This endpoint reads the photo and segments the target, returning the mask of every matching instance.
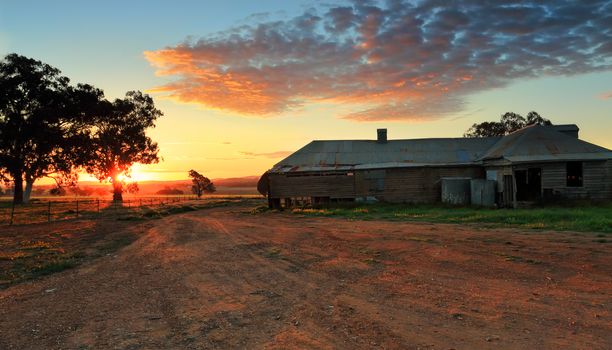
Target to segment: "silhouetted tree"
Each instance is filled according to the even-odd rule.
[[[65,196],[66,194],[66,190],[64,187],[58,186],[49,190],[49,194],[55,196]]]
[[[0,63],[0,176],[11,181],[13,185],[13,202],[19,204],[28,199],[35,180],[44,177],[54,177],[58,184],[71,179],[72,170],[79,165],[81,147],[86,144],[87,133],[86,129],[90,122],[91,112],[88,107],[96,106],[102,95],[101,91],[88,85],[70,86],[68,78],[61,75],[59,70],[39,61],[15,54],[8,54]],[[26,192],[24,196],[23,185],[26,181]]]
[[[181,195],[185,193],[183,191],[176,188],[171,188],[168,186],[164,186],[164,187],[156,192],[156,194],[161,195]]]
[[[192,181],[192,191],[199,199],[203,193],[212,193],[216,191],[215,187],[211,180],[196,171],[192,169],[188,174]]]
[[[537,112],[533,111],[532,111],[527,114],[527,118],[526,125],[535,125],[533,124],[542,125],[552,125],[552,122],[549,120],[540,116]]]
[[[541,125],[553,125],[548,119],[542,117],[535,111],[528,112],[527,119],[519,114],[512,112],[507,112],[502,115],[499,122],[489,122],[475,123],[464,133],[464,137],[486,137],[503,136],[523,128],[527,126],[536,124]]]
[[[91,196],[93,193],[93,189],[90,187],[81,188],[80,186],[73,186],[69,189],[74,195],[81,196]]]
[[[122,201],[123,190],[133,191],[137,189],[137,185],[126,185],[125,179],[130,177],[130,168],[134,163],[149,164],[158,163],[158,145],[146,135],[146,130],[155,126],[156,119],[163,115],[161,111],[155,108],[152,98],[138,91],[127,92],[125,99],[117,99],[112,103],[107,103],[101,117],[96,122],[91,134],[90,149],[85,168],[87,172],[102,182],[111,182],[113,189],[113,200]]]

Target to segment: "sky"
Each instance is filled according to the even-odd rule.
[[[0,0],[0,56],[13,52],[56,66],[75,83],[89,83],[104,90],[107,98],[121,98],[129,89],[149,92],[164,115],[148,134],[159,143],[162,163],[135,167],[136,180],[174,180],[186,178],[188,169],[195,169],[212,178],[238,177],[261,174],[289,154],[315,139],[376,139],[376,128],[388,128],[389,139],[459,137],[474,123],[499,119],[504,112],[512,111],[524,115],[533,110],[557,124],[577,123],[582,139],[612,149],[612,1],[554,1],[545,6],[538,1],[505,2],[464,0],[451,2],[433,0],[417,1],[301,1],[279,0],[253,1],[113,1],[95,2],[60,0],[54,1]]]

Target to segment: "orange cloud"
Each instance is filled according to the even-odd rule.
[[[290,20],[258,23],[234,28],[197,41],[144,53],[145,57],[157,70],[157,75],[174,77],[173,81],[150,90],[182,103],[195,103],[210,108],[263,117],[275,115],[308,104],[322,101],[366,107],[341,118],[359,121],[424,121],[440,118],[464,108],[464,98],[469,94],[506,85],[513,81],[547,75],[567,75],[612,69],[610,59],[610,36],[599,33],[598,28],[607,27],[606,11],[598,3],[562,4],[543,5],[535,0],[514,3],[467,1],[450,10],[434,0],[426,0],[416,3],[406,0],[397,0],[382,6],[355,2],[350,6],[331,7],[319,16],[314,9]]]
[[[608,99],[612,99],[612,91],[608,91],[610,92],[604,92],[598,95],[597,97],[600,99],[604,100]]]
[[[258,153],[246,151],[239,152],[246,156],[258,157],[271,158],[283,158],[293,153],[292,151],[279,151],[264,153]]]

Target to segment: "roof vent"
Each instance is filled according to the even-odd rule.
[[[385,128],[381,129],[377,129],[377,142],[380,143],[387,143],[387,129]]]
[[[560,132],[577,139],[579,138],[579,128],[577,125],[573,124],[567,124],[563,125],[554,125],[552,126],[555,131]]]

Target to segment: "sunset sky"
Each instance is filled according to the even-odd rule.
[[[35,58],[58,68],[74,82],[88,82],[104,90],[108,98],[120,97],[130,89],[150,92],[164,115],[149,135],[160,144],[163,163],[137,168],[139,179],[175,180],[185,178],[191,167],[212,178],[259,175],[287,155],[314,139],[374,139],[377,128],[388,127],[390,138],[460,137],[472,123],[498,119],[503,112],[512,111],[525,115],[533,109],[556,124],[577,123],[581,129],[581,138],[612,149],[612,1],[555,1],[555,6],[544,7],[523,1],[520,6],[479,5],[487,1],[457,1],[454,8],[439,8],[440,1],[300,1],[278,0],[254,1],[56,1],[0,0],[0,54],[15,53]]]

